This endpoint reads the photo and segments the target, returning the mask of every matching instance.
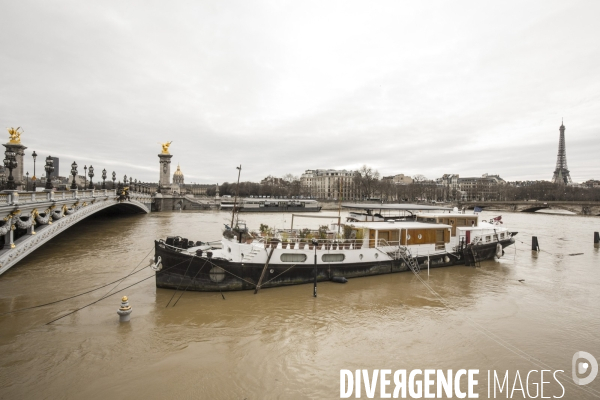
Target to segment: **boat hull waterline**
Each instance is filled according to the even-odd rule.
[[[196,291],[222,291],[255,290],[263,274],[260,288],[265,288],[312,283],[315,275],[314,255],[301,263],[285,263],[271,262],[266,268],[264,263],[241,262],[209,257],[204,251],[201,256],[193,255],[171,246],[166,245],[164,241],[158,239],[155,243],[155,262],[160,261],[161,265],[156,274],[156,287],[163,288]],[[329,281],[336,277],[352,278],[411,271],[404,259],[383,259],[376,261],[358,262],[324,263],[320,261],[321,251],[317,251],[319,261],[317,265],[317,282]],[[499,256],[499,244],[502,249],[514,243],[513,237],[507,239],[467,247],[457,252],[415,256],[414,258],[422,270],[426,269],[429,261],[429,268],[474,264],[478,261],[490,260]],[[476,260],[474,260],[470,249],[474,249]]]

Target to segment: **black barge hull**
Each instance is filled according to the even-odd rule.
[[[252,290],[256,288],[265,264],[231,262],[226,260],[209,258],[205,256],[193,256],[178,249],[168,246],[162,241],[155,241],[155,263],[161,257],[162,268],[156,272],[156,286],[162,288],[198,291],[221,291]],[[317,265],[317,281],[328,281],[335,277],[351,278],[409,271],[408,265],[402,260],[383,260],[378,262],[322,264]],[[480,261],[493,259],[499,253],[498,243],[503,248],[515,242],[511,239],[465,248],[451,254],[436,255],[429,258],[430,268],[458,265],[475,265]],[[311,283],[314,281],[314,265],[309,259],[306,263],[292,265],[288,264],[270,264],[267,268],[260,288],[264,288]],[[428,256],[419,256],[417,260],[421,269],[427,269]]]

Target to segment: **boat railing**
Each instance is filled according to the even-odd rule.
[[[315,250],[315,246],[317,250],[355,250],[363,247],[363,239],[323,239],[301,238],[297,238],[282,240],[275,238],[263,238],[263,242],[266,248],[299,249]]]

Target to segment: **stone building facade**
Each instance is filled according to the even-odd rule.
[[[306,170],[302,175],[300,179],[303,193],[307,196],[318,199],[331,200],[354,200],[357,195],[354,180],[355,172],[346,170],[322,169],[317,169],[313,170]]]

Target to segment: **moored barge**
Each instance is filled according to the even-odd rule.
[[[317,281],[325,281],[343,277],[350,278],[406,271],[417,273],[422,269],[456,265],[476,265],[481,261],[503,256],[503,248],[514,243],[513,234],[496,222],[479,221],[479,216],[448,212],[433,213],[415,213],[411,218],[394,220],[346,222],[337,227],[339,234],[334,230],[319,235],[291,229],[272,237],[265,237],[249,234],[245,229],[226,230],[223,239],[212,243],[193,242],[183,238],[175,237],[155,241],[156,287],[202,291],[245,290],[308,283],[313,282],[316,269]]]

